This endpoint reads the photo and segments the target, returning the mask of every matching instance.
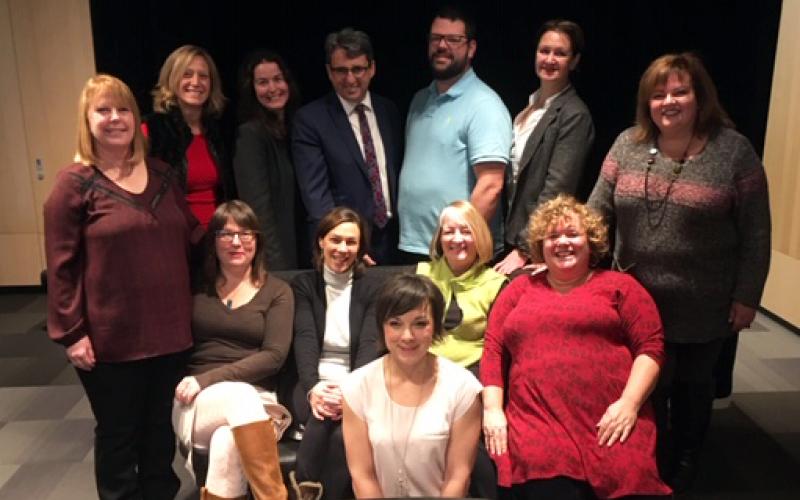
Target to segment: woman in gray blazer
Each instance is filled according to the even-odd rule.
[[[509,191],[505,228],[506,256],[495,266],[495,270],[508,275],[530,261],[527,246],[526,227],[530,216],[541,203],[556,197],[560,193],[575,194],[594,139],[594,127],[589,110],[570,83],[570,74],[578,65],[584,44],[583,32],[576,23],[564,20],[550,20],[540,28],[534,69],[541,85],[529,98],[529,105],[516,116],[513,126],[514,135],[511,154],[512,166],[506,181]]]

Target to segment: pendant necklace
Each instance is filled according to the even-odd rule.
[[[666,212],[667,202],[671,193],[673,186],[680,175],[687,160],[689,151],[694,138],[694,131],[693,131],[680,158],[672,170],[672,175],[669,181],[664,197],[660,199],[650,198],[649,181],[650,174],[658,152],[657,143],[649,149],[644,184],[644,199],[648,223],[651,229],[657,228],[662,222]]]
[[[396,445],[394,420],[395,406],[397,405],[392,398],[392,392],[391,361],[387,356],[386,361],[388,376],[387,388],[390,401],[390,424],[391,444],[393,453],[398,464],[397,477],[396,481],[398,493],[397,497],[410,497],[408,474],[406,470],[406,457],[411,433],[415,423],[418,409],[421,403],[427,380],[420,386],[417,402],[414,408],[410,424],[404,440],[401,454]]]

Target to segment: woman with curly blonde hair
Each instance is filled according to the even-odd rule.
[[[627,274],[594,268],[608,249],[607,230],[600,215],[564,194],[538,207],[528,225],[529,244],[534,260],[546,264],[543,271],[517,278],[499,295],[489,316],[481,368],[484,408],[484,431],[488,448],[498,464],[499,486],[511,487],[519,498],[609,498],[669,495],[670,489],[660,480],[655,459],[656,436],[654,414],[646,399],[655,384],[663,358],[663,333],[655,304],[643,287]]]

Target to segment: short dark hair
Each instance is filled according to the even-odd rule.
[[[229,218],[242,229],[256,232],[256,249],[252,264],[251,280],[254,285],[263,284],[267,273],[266,261],[265,236],[260,231],[260,225],[257,217],[250,206],[241,200],[233,200],[223,203],[217,207],[210,220],[205,237],[206,248],[204,268],[205,285],[209,290],[214,290],[218,279],[222,276],[216,249],[216,232],[223,229]]]
[[[574,57],[583,53],[585,44],[583,31],[577,23],[568,20],[560,19],[553,19],[545,22],[540,28],[537,34],[536,43],[538,44],[545,33],[552,31],[566,35],[570,42],[572,55]]]
[[[465,26],[465,34],[468,40],[474,40],[477,35],[477,28],[475,18],[463,7],[451,4],[447,4],[439,8],[433,18],[432,21],[438,18],[447,19],[451,21],[462,21]]]
[[[285,139],[287,135],[288,125],[301,100],[297,84],[291,72],[282,57],[273,51],[264,49],[257,49],[247,55],[240,69],[239,82],[239,93],[240,99],[238,107],[238,119],[240,124],[253,119],[259,119],[271,136],[277,139]],[[285,108],[283,122],[277,115],[260,104],[255,93],[254,82],[254,69],[263,62],[275,63],[281,71],[289,89],[289,98]]]
[[[355,58],[364,55],[371,64],[374,59],[374,53],[370,37],[364,32],[347,27],[337,32],[332,32],[327,36],[324,44],[326,60],[326,64],[330,65],[333,53],[336,49],[340,48],[344,50],[348,58]]]
[[[427,277],[422,275],[404,273],[394,275],[387,279],[380,291],[376,300],[375,316],[379,332],[377,342],[378,351],[382,354],[387,352],[384,333],[384,324],[392,318],[402,315],[421,306],[430,307],[433,324],[433,343],[439,342],[444,336],[443,325],[444,309],[445,305],[443,296],[438,287]]]
[[[364,268],[363,257],[369,250],[369,230],[366,226],[362,217],[354,210],[348,207],[341,206],[334,208],[330,211],[319,221],[312,246],[313,261],[317,270],[322,273],[324,262],[324,256],[319,247],[319,240],[324,238],[329,232],[342,223],[353,223],[357,225],[359,229],[359,246],[354,267],[355,274],[361,274]]]

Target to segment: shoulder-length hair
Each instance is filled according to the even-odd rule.
[[[108,96],[117,106],[130,108],[134,118],[134,135],[130,147],[128,162],[129,166],[143,161],[147,151],[147,141],[141,130],[141,117],[137,103],[129,87],[119,79],[107,74],[99,74],[89,78],[81,91],[78,106],[77,150],[75,156],[75,161],[88,165],[97,164],[99,160],[96,153],[95,142],[89,125],[88,116],[89,109],[96,98],[102,96]]]
[[[461,216],[465,221],[471,230],[475,243],[478,258],[472,267],[483,265],[491,260],[493,256],[493,241],[491,232],[484,218],[469,201],[461,200],[457,200],[444,208],[440,214],[437,228],[429,250],[429,254],[432,260],[436,260],[442,257],[444,253],[441,242],[443,225],[445,218],[452,214]]]
[[[694,54],[687,52],[677,54],[670,54],[664,55],[654,60],[645,71],[640,80],[637,97],[636,121],[633,139],[640,143],[652,142],[658,137],[659,131],[650,114],[650,99],[657,86],[664,85],[670,74],[675,73],[682,79],[689,77],[695,96],[697,107],[696,121],[694,131],[701,136],[714,137],[722,127],[734,127],[733,123],[719,101],[716,88],[700,58]]]
[[[394,275],[388,278],[382,287],[375,302],[375,317],[378,328],[377,344],[379,353],[387,353],[387,347],[385,341],[384,324],[392,318],[402,315],[416,308],[423,307],[430,311],[433,324],[432,344],[438,343],[444,336],[443,322],[445,302],[440,290],[428,277],[416,274],[403,273]]]
[[[239,82],[239,92],[238,119],[240,124],[257,118],[264,126],[269,134],[276,139],[286,139],[289,123],[301,100],[297,84],[291,72],[282,57],[273,51],[262,49],[258,49],[247,56],[241,68]],[[254,83],[254,72],[256,67],[263,62],[271,62],[278,66],[289,89],[289,97],[285,107],[283,120],[274,112],[266,108],[259,102],[255,92]]]
[[[609,251],[608,228],[602,216],[596,211],[584,204],[578,202],[574,197],[564,194],[560,194],[555,198],[541,204],[531,216],[527,227],[528,235],[528,242],[533,262],[540,263],[544,262],[543,243],[550,230],[561,221],[568,220],[572,217],[577,217],[586,233],[590,251],[590,266],[595,267]]]
[[[324,263],[324,256],[320,247],[320,242],[329,232],[342,223],[353,223],[357,225],[359,229],[359,245],[356,259],[354,265],[354,271],[356,275],[360,275],[364,271],[363,256],[369,252],[369,231],[361,216],[354,210],[348,207],[339,206],[334,208],[325,215],[320,221],[317,228],[314,239],[312,252],[314,265],[318,272],[322,272]]]
[[[152,92],[153,98],[153,111],[160,113],[167,113],[169,109],[177,105],[177,94],[181,79],[192,60],[198,56],[202,57],[208,65],[210,81],[209,97],[204,106],[204,113],[217,117],[221,116],[225,106],[226,99],[222,92],[222,88],[220,76],[214,61],[206,50],[194,45],[183,45],[172,52],[167,58],[161,67],[157,84]]]
[[[251,282],[256,286],[262,285],[266,279],[267,271],[266,263],[265,236],[260,231],[260,224],[252,208],[246,203],[240,200],[233,200],[223,203],[217,207],[207,227],[204,271],[205,285],[212,291],[219,280],[223,278],[216,249],[216,233],[223,229],[229,218],[242,229],[253,231],[256,235],[255,242],[256,246],[255,253],[251,266]]]

